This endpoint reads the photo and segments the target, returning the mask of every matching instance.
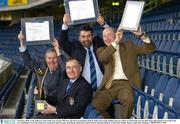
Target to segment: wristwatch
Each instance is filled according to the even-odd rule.
[[[144,31],[142,34],[138,36],[140,38],[145,35]]]

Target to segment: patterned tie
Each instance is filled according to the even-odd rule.
[[[90,68],[90,72],[91,80],[91,84],[93,91],[96,91],[97,87],[97,79],[95,66],[93,56],[91,51],[89,47],[88,49],[89,58]]]
[[[71,87],[73,83],[72,81],[69,81],[68,85],[66,89],[66,94],[68,91]]]

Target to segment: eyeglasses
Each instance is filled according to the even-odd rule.
[[[72,70],[76,70],[80,68],[80,66],[73,66],[71,67],[67,66],[66,69],[67,71]]]

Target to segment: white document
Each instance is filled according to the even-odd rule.
[[[26,22],[25,24],[26,30],[25,28],[26,34],[26,39],[27,43],[29,41],[37,41],[46,40],[50,40],[49,25],[49,21],[46,21],[42,22]]]
[[[138,28],[142,13],[144,5],[144,2],[134,1],[127,1],[123,15],[120,26],[121,27],[124,29],[129,30],[137,30]]]
[[[95,12],[93,2],[93,0],[79,0],[75,1],[70,1],[69,3],[70,13],[71,19],[72,21],[84,19],[93,18],[95,17]]]

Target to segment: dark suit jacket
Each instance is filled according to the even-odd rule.
[[[119,44],[119,50],[122,66],[124,72],[130,82],[134,85],[139,88],[141,88],[141,85],[140,74],[137,60],[137,56],[143,54],[148,54],[153,52],[156,48],[155,44],[152,42],[148,44],[149,43],[145,43],[142,45],[136,45],[131,41],[127,41]],[[116,49],[111,45],[107,47],[105,47],[99,48],[97,51],[98,58],[103,64],[105,68],[105,72],[103,80],[102,85],[99,89],[104,88],[107,83],[112,81],[112,77],[114,72],[115,64],[114,66],[113,54],[115,53]]]
[[[56,88],[59,82],[61,74],[61,72],[64,68],[65,63],[63,59],[61,58],[62,56],[59,57],[59,62],[61,66],[59,66],[59,68],[51,74],[49,70],[48,70],[44,80],[43,87],[45,87],[47,92],[46,95],[46,99],[44,96],[44,92],[42,92],[43,94],[43,98],[40,99],[44,99],[50,104],[56,106],[57,104],[57,95],[56,97],[57,93]],[[36,68],[36,70],[40,69],[45,72],[45,71],[47,67],[46,65],[45,67],[45,63],[39,62],[34,61],[31,57],[28,51],[29,50],[25,50],[27,51],[21,52],[21,55],[23,59],[26,66],[27,66],[34,71],[34,68]],[[42,75],[41,79],[43,77]]]
[[[63,49],[69,56],[77,58],[80,62],[82,66],[83,68],[84,66],[86,54],[86,49],[81,45],[80,41],[77,40],[69,41],[68,34],[68,30],[62,30],[60,35],[59,42],[60,45]],[[96,50],[99,48],[106,45],[104,43],[102,39],[103,38],[101,38],[97,36],[96,35],[93,39],[93,51],[97,59]],[[98,58],[97,61],[102,73],[104,73],[104,68],[102,64],[98,61]]]
[[[89,83],[81,76],[73,83],[73,84],[70,88],[66,94],[66,88],[69,82],[69,80],[70,79],[61,77],[60,83],[58,87],[58,92],[57,96],[58,102],[57,109],[56,109],[58,116],[58,118],[78,118],[82,117],[87,106],[91,101],[93,96],[93,92],[91,87]],[[72,105],[70,105],[69,100],[69,98],[74,98],[74,104]]]

